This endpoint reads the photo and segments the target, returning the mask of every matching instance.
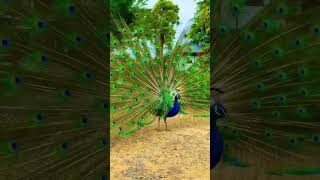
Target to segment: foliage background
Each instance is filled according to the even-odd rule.
[[[115,18],[122,17],[132,30],[138,29],[142,29],[155,32],[158,32],[164,35],[166,44],[172,44],[176,33],[177,33],[175,28],[179,23],[179,7],[170,0],[160,0],[155,4],[153,8],[147,8],[146,5],[148,2],[148,0],[111,0],[111,8]],[[197,2],[197,8],[196,13],[194,16],[194,21],[187,36],[190,39],[195,43],[203,46],[208,48],[210,41],[210,0],[189,0]]]

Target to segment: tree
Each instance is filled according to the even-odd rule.
[[[174,36],[176,32],[174,28],[179,22],[179,7],[169,0],[159,0],[154,6],[152,9],[144,8],[136,8],[134,11],[135,16],[133,25],[134,29],[140,28],[157,33],[157,34],[161,34],[166,38],[164,39],[166,44],[171,43],[173,42]]]
[[[132,13],[131,9],[135,0],[111,0],[110,3],[110,8],[111,12],[115,18],[118,18],[119,16],[125,20],[127,24],[131,24],[133,21],[133,11]]]
[[[169,43],[173,41],[174,37],[174,36],[176,32],[174,28],[175,25],[178,25],[179,21],[179,7],[172,2],[173,1],[165,0],[159,0],[152,10],[153,20],[152,25],[155,30],[160,34],[164,35],[165,39],[166,40],[164,41]]]
[[[148,0],[111,0],[110,5],[110,9],[115,18],[119,18],[120,17],[129,25],[133,23],[134,23],[134,12],[138,9],[145,5],[147,5],[146,4]]]
[[[194,23],[191,28],[189,33],[188,36],[194,43],[200,44],[206,47],[208,47],[210,44],[210,0],[202,0],[197,3],[197,10]]]
[[[165,38],[164,37],[165,44],[171,44],[173,41],[176,32],[174,28],[179,22],[179,7],[169,0],[160,0],[156,3],[152,9],[149,9],[144,7],[149,0],[111,0],[111,10],[115,18],[120,17],[125,20],[126,24],[133,30],[143,29],[149,32],[153,32],[158,34],[162,34]]]

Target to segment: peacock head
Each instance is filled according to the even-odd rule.
[[[220,88],[216,88],[212,87],[214,88],[210,88],[212,98],[211,101],[212,104],[219,103],[220,101],[220,95],[225,93],[224,92],[224,90],[223,92]]]
[[[211,94],[217,95],[224,94],[224,90],[223,92],[220,88],[210,88],[210,91],[214,93]]]
[[[180,93],[179,95],[180,90],[178,89],[176,89],[174,95],[175,93],[175,100],[179,100],[181,97]]]
[[[182,97],[178,94],[176,94],[175,99],[176,100],[180,99]]]

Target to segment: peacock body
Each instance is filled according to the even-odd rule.
[[[320,67],[319,60],[319,27],[319,1],[272,1],[268,3],[261,1],[254,1],[231,0],[229,1],[217,1],[213,18],[214,26],[214,51],[212,79],[212,87],[222,89],[225,93],[220,95],[220,99],[218,103],[222,104],[226,111],[225,118],[216,120],[219,131],[215,132],[223,136],[224,146],[221,163],[216,168],[214,175],[220,179],[228,178],[241,179],[273,179],[274,175],[289,176],[304,176],[305,178],[319,174],[319,134],[320,130],[319,117],[319,71]],[[218,151],[215,158],[219,156]]]
[[[224,145],[224,141],[222,136],[217,126],[217,120],[220,119],[225,118],[226,114],[226,111],[223,105],[219,102],[219,98],[216,97],[220,95],[219,93],[223,93],[220,89],[212,88],[211,87],[211,91],[214,91],[218,92],[218,94],[214,93],[213,101],[211,106],[210,107],[210,122],[211,120],[210,127],[210,132],[211,130],[210,137],[210,142],[211,140],[210,147],[210,153],[211,151],[210,157],[211,155],[210,162],[210,167],[211,169],[215,167],[219,162],[221,158],[222,152],[223,154]]]
[[[175,97],[173,106],[169,111],[166,116],[167,117],[173,117],[175,116],[179,113],[180,109],[180,105],[178,101],[179,98],[180,100],[180,95],[176,95]]]

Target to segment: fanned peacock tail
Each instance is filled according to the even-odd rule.
[[[232,0],[225,3],[219,0],[216,5],[217,9],[214,19],[215,27],[214,34],[215,42],[213,46],[215,47],[213,77],[213,87],[222,89],[225,93],[220,96],[220,101],[225,107],[227,111],[226,119],[218,120],[219,129],[225,140],[224,162],[230,165],[240,167],[256,167],[274,175],[312,175],[319,174],[320,126],[319,122],[320,98],[319,76],[320,65],[319,61],[320,53],[320,3],[312,0],[312,2],[299,0],[291,1],[274,1],[259,8],[254,17],[248,17],[250,8],[246,5],[246,1]]]
[[[106,99],[108,89],[107,85],[108,73],[107,33],[110,26],[108,20],[107,1],[94,1],[96,2],[69,0],[28,0],[24,1],[0,0],[0,7],[0,118],[0,179],[101,179],[102,175],[106,175],[107,158],[107,127],[106,123],[108,107]]]
[[[111,39],[111,71],[110,75],[111,93],[111,122],[112,132],[122,136],[127,136],[134,133],[144,126],[150,124],[155,120],[157,116],[164,118],[173,107],[175,94],[178,93],[182,96],[179,102],[183,111],[191,111],[192,109],[198,111],[209,111],[209,85],[210,81],[209,76],[209,68],[204,67],[208,62],[208,58],[204,54],[200,55],[197,53],[201,50],[182,35],[174,45],[169,43],[164,42],[165,37],[156,32],[148,32],[144,31],[143,27],[132,30],[122,22],[118,22],[118,33],[112,34]]]

